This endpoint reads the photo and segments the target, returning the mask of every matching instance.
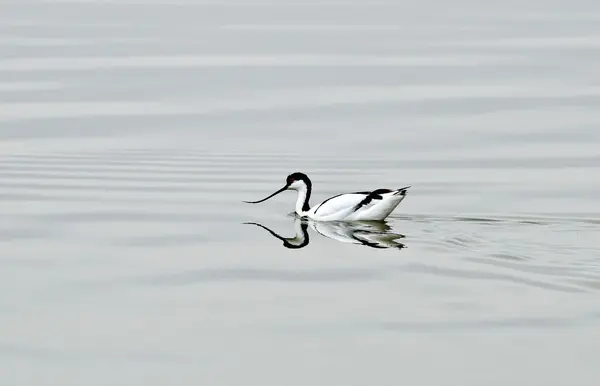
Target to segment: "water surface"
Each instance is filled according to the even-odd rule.
[[[2,385],[170,385],[174,384],[351,385],[443,384],[480,385],[597,385],[600,344],[600,198],[600,6],[594,1],[479,2],[320,1],[72,1],[8,0],[0,13],[0,296],[0,377]],[[289,216],[295,198],[290,191],[258,206],[241,203],[271,194],[294,170],[308,173],[314,184],[313,204],[340,192],[412,185],[408,196],[384,225],[314,225]]]

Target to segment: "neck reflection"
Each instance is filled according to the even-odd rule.
[[[255,225],[264,229],[270,233],[274,237],[282,241],[283,241],[283,246],[290,249],[299,249],[304,247],[309,244],[309,236],[307,230],[308,224],[299,220],[297,220],[294,224],[296,234],[294,237],[288,238],[283,237],[275,232],[269,228],[261,224],[253,222],[248,222],[243,224],[251,225]]]

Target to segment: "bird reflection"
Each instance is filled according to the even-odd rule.
[[[269,232],[272,236],[282,241],[284,247],[291,249],[299,249],[308,245],[310,240],[308,230],[308,226],[317,233],[325,237],[341,242],[361,245],[373,248],[383,249],[392,248],[401,249],[406,246],[397,240],[405,237],[404,235],[392,232],[391,227],[386,223],[381,221],[343,222],[318,222],[307,219],[295,218],[294,225],[295,233],[295,237],[283,237],[269,228],[261,224],[253,222],[243,223],[250,225],[255,225],[264,229]]]

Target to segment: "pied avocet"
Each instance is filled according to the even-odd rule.
[[[378,189],[371,191],[348,193],[334,196],[311,208],[309,204],[312,188],[312,183],[308,176],[303,173],[295,172],[287,177],[285,186],[262,200],[243,202],[255,204],[263,202],[286,190],[296,190],[298,194],[295,210],[297,215],[319,221],[379,221],[385,219],[398,205],[405,198],[407,190],[410,186],[395,190],[387,189]]]

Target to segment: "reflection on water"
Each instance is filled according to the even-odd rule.
[[[294,221],[294,227],[295,235],[292,237],[284,237],[267,227],[261,224],[253,222],[249,222],[244,224],[255,225],[267,230],[274,237],[283,241],[283,246],[290,249],[298,249],[303,248],[309,244],[310,240],[309,234],[307,230],[309,226],[314,231],[320,235],[340,242],[356,244],[381,249],[394,248],[401,249],[406,246],[397,240],[405,237],[404,235],[392,232],[392,228],[385,222],[381,221],[329,222],[320,222],[309,219],[303,219],[296,217]]]
[[[261,224],[253,222],[243,223],[249,225],[255,225],[260,227],[266,230],[274,237],[282,241],[283,241],[283,246],[290,249],[298,249],[303,248],[309,244],[309,235],[307,231],[308,223],[304,222],[297,218],[294,222],[294,227],[295,233],[294,237],[283,237],[275,232],[269,228]]]

